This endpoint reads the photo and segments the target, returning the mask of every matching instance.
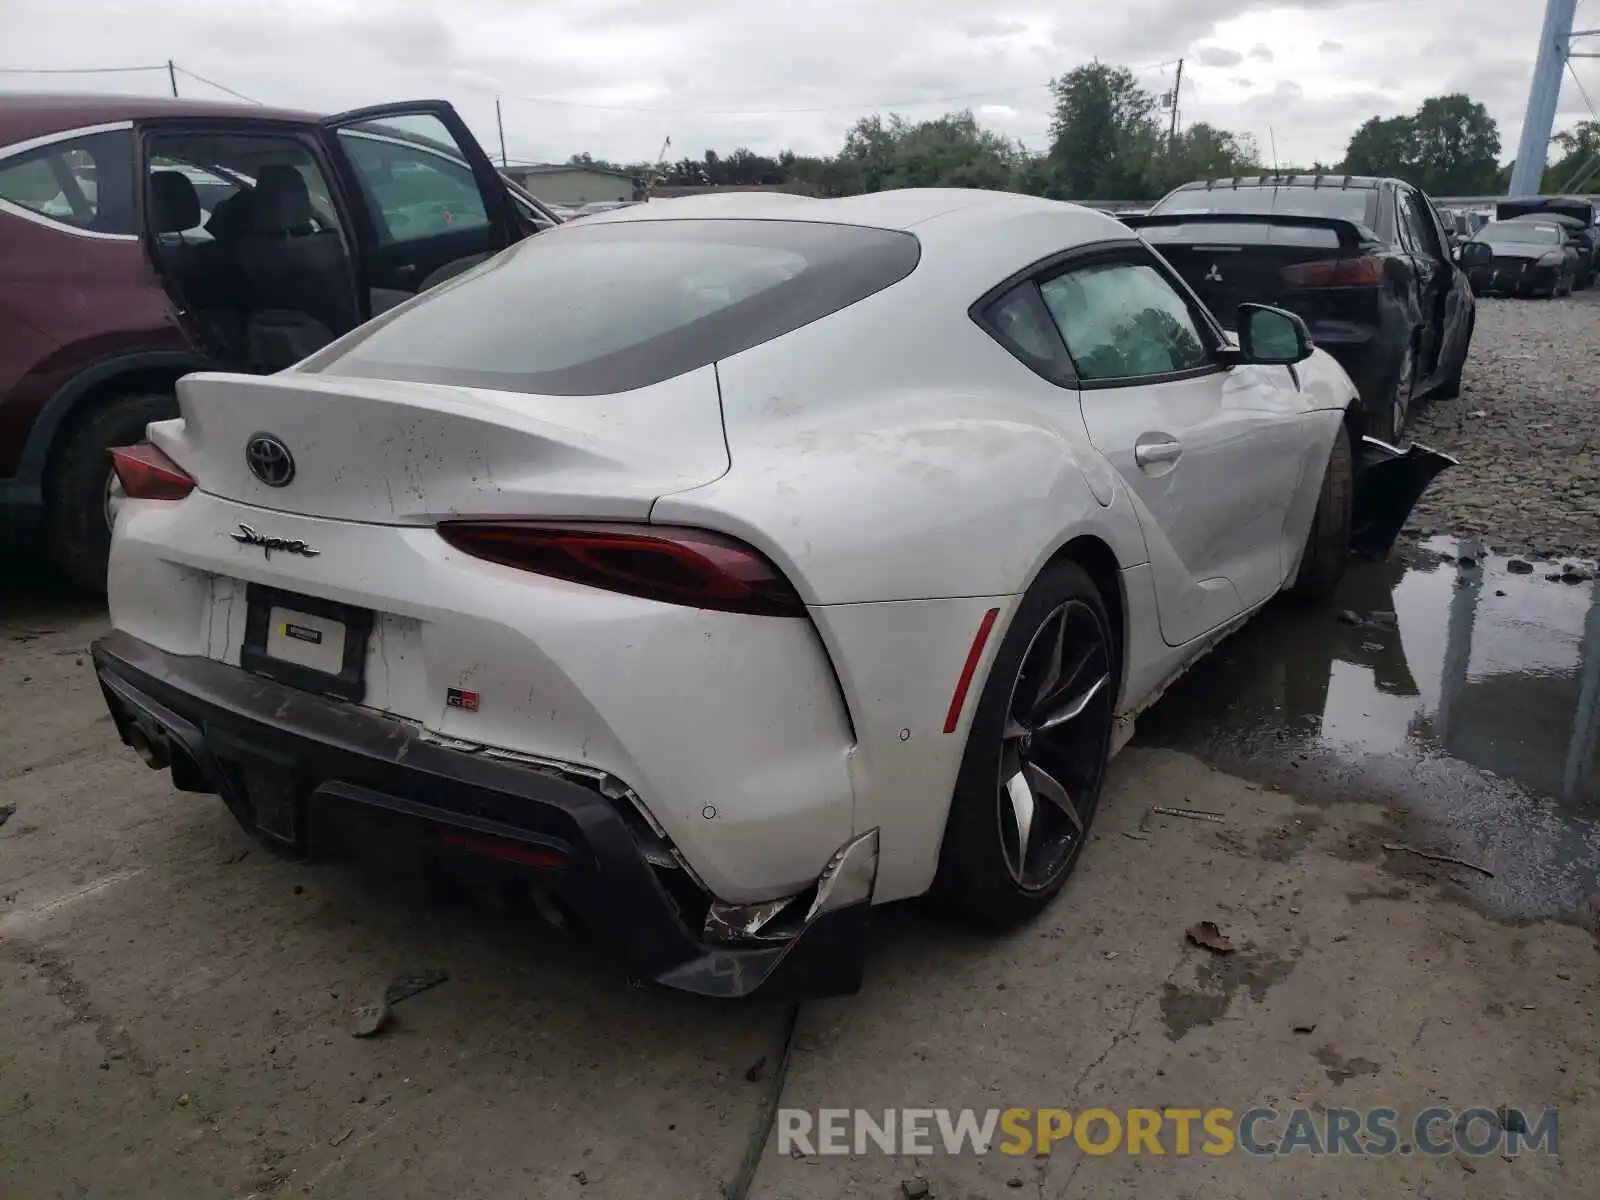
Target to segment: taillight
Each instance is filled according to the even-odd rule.
[[[126,496],[131,499],[178,500],[187,496],[196,486],[195,480],[153,444],[139,443],[134,445],[110,449],[112,465]]]
[[[1284,283],[1303,288],[1379,286],[1384,282],[1384,260],[1373,255],[1312,262],[1284,267],[1280,273]]]
[[[593,587],[686,606],[759,615],[805,616],[804,604],[782,574],[759,552],[733,539],[702,530],[646,526],[548,524],[514,521],[455,521],[439,524],[438,532],[449,544],[475,557],[519,569]]]

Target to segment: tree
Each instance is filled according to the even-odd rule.
[[[1409,177],[1415,169],[1413,119],[1407,115],[1385,119],[1374,116],[1359,126],[1348,145],[1342,171],[1354,175]]]
[[[1151,164],[1150,179],[1152,186],[1149,195],[1164,195],[1179,185],[1193,180],[1223,178],[1260,173],[1259,153],[1253,138],[1219,129],[1206,123],[1196,123],[1181,131],[1176,137],[1164,142]]]
[[[1562,157],[1547,168],[1541,190],[1546,193],[1555,193],[1577,190],[1585,186],[1600,166],[1600,120],[1581,121],[1570,130],[1557,133],[1551,142],[1562,150]]]
[[[1359,127],[1348,145],[1343,170],[1351,174],[1400,177],[1434,196],[1481,194],[1498,190],[1501,174],[1498,162],[1500,143],[1497,124],[1482,104],[1461,93],[1427,98],[1415,113],[1385,119],[1374,116]]]
[[[1128,199],[1154,196],[1192,179],[1255,173],[1259,156],[1252,138],[1198,122],[1170,139],[1153,95],[1141,88],[1130,70],[1097,62],[1071,71],[1051,83],[1055,100],[1049,151],[1030,154],[1019,142],[980,125],[969,110],[915,123],[895,114],[864,116],[851,126],[837,155],[803,156],[785,150],[771,157],[742,146],[725,155],[707,148],[699,158],[685,157],[670,163],[635,163],[628,172],[670,186],[792,186],[818,196],[839,196],[904,187],[963,187],[1018,191],[1061,199]],[[576,165],[612,166],[584,153],[570,159]]]
[[[1426,99],[1412,118],[1414,174],[1408,180],[1433,196],[1478,195],[1495,189],[1498,180],[1500,143],[1497,124],[1482,103],[1475,102],[1462,93]]]
[[[1155,123],[1156,98],[1140,86],[1130,69],[1094,62],[1070,71],[1050,84],[1054,99],[1049,158],[1053,176],[1051,192],[1075,199],[1108,199],[1137,197],[1148,193],[1147,169],[1159,146],[1159,132]]]
[[[1003,136],[982,128],[969,111],[965,111],[914,124],[899,116],[862,118],[849,132],[839,158],[855,174],[860,190],[869,192],[901,187],[971,187],[1003,190],[1012,187],[1023,156],[1020,146]]]

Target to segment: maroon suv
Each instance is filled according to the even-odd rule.
[[[78,584],[102,590],[115,496],[106,448],[140,440],[147,423],[177,415],[172,386],[181,375],[200,368],[271,372],[288,366],[372,316],[555,220],[538,202],[502,178],[449,103],[419,100],[327,117],[261,107],[144,97],[27,95],[0,97],[0,534],[14,538],[42,531],[55,562]]]

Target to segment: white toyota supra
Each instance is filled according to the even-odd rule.
[[[521,875],[611,943],[635,976],[708,994],[829,994],[860,985],[867,907],[932,892],[948,910],[994,926],[1020,922],[1049,904],[1082,854],[1107,766],[1138,714],[1188,664],[1280,592],[1319,598],[1337,582],[1351,548],[1382,555],[1444,456],[1364,439],[1353,384],[1288,312],[1245,305],[1236,344],[1157,254],[1113,218],[1069,204],[976,190],[912,190],[829,200],[740,195],[642,205],[547,231],[393,310],[278,375],[193,374],[178,384],[181,418],[150,425],[147,442],[112,452],[122,489],[108,577],[113,632],[94,646],[95,666],[122,738],[184,790],[218,794],[253,834],[294,854],[350,847],[363,837],[413,836],[438,854]]]

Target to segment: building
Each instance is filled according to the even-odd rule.
[[[631,201],[639,198],[637,185],[633,175],[606,167],[577,164],[549,164],[545,165],[511,165],[503,169],[503,173],[546,204],[574,208],[590,203],[605,201]]]

